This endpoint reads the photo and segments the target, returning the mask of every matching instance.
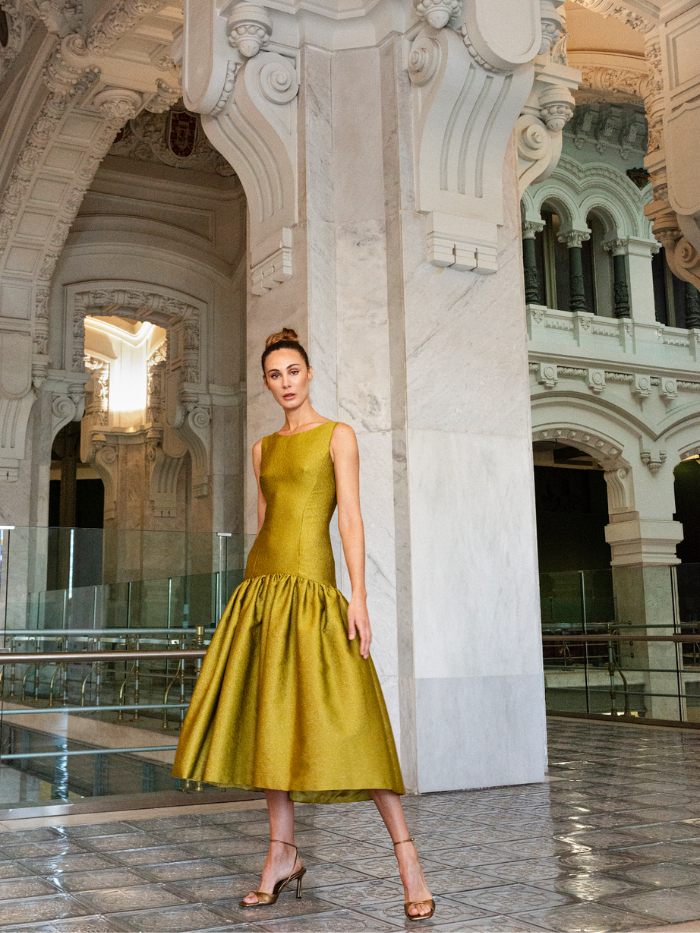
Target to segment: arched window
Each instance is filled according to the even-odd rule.
[[[662,247],[652,259],[652,269],[656,318],[659,322],[669,326],[684,328],[700,328],[700,294],[695,286],[676,277],[671,270],[666,259],[665,251]]]

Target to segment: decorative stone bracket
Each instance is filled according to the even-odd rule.
[[[415,37],[408,51],[407,66],[412,87],[414,148],[418,210],[426,215],[427,260],[434,265],[487,274],[497,271],[497,228],[503,221],[502,170],[506,147],[512,131],[533,90],[533,60],[559,34],[561,22],[556,11],[562,0],[472,0],[464,6],[463,21],[457,30],[450,27],[460,16],[459,4],[435,0],[417,0],[416,8],[426,24]],[[549,132],[542,116],[560,130],[564,120],[559,108],[571,106],[571,93],[559,91],[556,81],[577,87],[578,73],[562,65],[539,69],[543,76],[533,100],[535,118],[546,136]]]
[[[667,458],[666,452],[654,445],[640,451],[640,458],[642,463],[646,465],[652,474],[658,473]]]
[[[538,58],[535,64],[535,78],[532,89],[515,127],[518,150],[519,195],[531,184],[541,182],[551,175],[558,163],[562,148],[562,130],[573,115],[575,104],[572,91],[576,90],[581,80],[580,72],[563,63],[553,61],[549,52]]]
[[[202,127],[213,145],[230,163],[238,175],[247,197],[249,210],[251,271],[254,294],[262,295],[292,276],[292,253],[291,230],[298,220],[297,121],[297,98],[299,87],[296,59],[267,50],[272,30],[272,20],[264,7],[244,0],[231,8],[227,19],[211,3],[201,7],[189,1],[185,5],[182,83],[186,107],[202,114]]]

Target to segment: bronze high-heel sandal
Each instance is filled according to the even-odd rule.
[[[254,908],[274,904],[277,900],[282,890],[291,882],[296,881],[297,885],[296,897],[301,899],[302,893],[302,879],[307,870],[302,866],[298,871],[294,872],[294,868],[298,857],[298,850],[296,846],[281,840],[277,840],[271,839],[270,842],[278,842],[295,849],[295,857],[291,871],[288,877],[277,882],[274,887],[272,893],[265,892],[258,890],[251,892],[255,894],[258,899],[256,903],[247,903],[243,900],[239,902],[239,906],[246,908]]]
[[[404,905],[405,916],[412,921],[418,921],[430,919],[433,915],[435,911],[435,903],[433,899],[413,902],[406,901]],[[430,912],[425,914],[410,914],[408,910],[412,907],[424,906],[422,905],[430,906]],[[394,847],[400,844],[415,842],[410,836],[408,839],[393,843]]]

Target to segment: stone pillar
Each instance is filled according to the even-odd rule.
[[[586,303],[582,259],[582,242],[590,239],[590,231],[567,230],[558,236],[559,242],[566,243],[568,250],[570,295],[569,296],[569,311],[574,312],[585,312],[589,310]]]
[[[461,21],[459,2],[417,4],[428,26],[404,4],[385,1],[381,7],[392,12],[392,29],[377,38],[381,17],[371,27],[354,20],[324,19],[323,28],[301,10],[296,20],[307,39],[296,49],[288,22],[247,2],[212,27],[220,51],[222,29],[228,36],[228,59],[205,74],[200,53],[210,26],[187,12],[183,82],[187,104],[205,113],[202,123],[209,137],[236,169],[247,195],[249,212],[248,443],[281,427],[280,413],[261,384],[260,357],[265,335],[289,323],[306,343],[314,367],[313,402],[322,413],[354,426],[361,450],[361,491],[366,528],[369,607],[375,633],[373,652],[398,740],[406,785],[415,792],[540,781],[544,774],[545,727],[531,460],[530,415],[519,217],[517,153],[511,133],[530,91],[541,35],[529,31],[530,15],[541,8],[528,0],[475,0]],[[506,23],[505,6],[520,25],[500,33],[498,51],[483,39],[484,17]],[[254,531],[255,484],[249,464],[247,530]],[[507,381],[509,404],[494,403],[490,385]],[[291,45],[287,55],[265,50],[270,34]],[[339,585],[347,589],[347,576],[340,566]]]
[[[676,545],[683,537],[682,525],[671,518],[675,509],[672,466],[665,463],[665,453],[641,462],[623,482],[628,488],[627,495],[616,495],[615,490],[622,483],[610,480],[607,472],[610,521],[605,530],[606,538],[611,547],[614,589],[617,617],[625,631],[632,622],[631,634],[668,635],[674,632],[673,598],[670,568],[679,562],[675,552]],[[646,697],[647,716],[658,719],[679,720],[678,681],[676,670],[676,647],[673,643],[657,642],[622,643],[621,650],[623,668],[650,670],[644,676],[645,692],[658,695]]]
[[[651,324],[656,324],[652,270],[651,259],[661,249],[657,241],[629,237],[621,241],[622,254],[626,256],[628,279],[630,315],[635,322]],[[615,239],[614,244],[621,242]]]
[[[615,318],[630,318],[630,300],[627,276],[626,251],[626,242],[620,239],[615,239],[603,245],[612,255],[613,272],[613,302]]]
[[[695,328],[700,328],[700,294],[695,286],[689,282],[685,282],[686,308],[686,326],[688,329]]]
[[[522,221],[522,239],[525,294],[526,304],[542,304],[541,286],[536,260],[535,236],[544,229],[544,222]]]

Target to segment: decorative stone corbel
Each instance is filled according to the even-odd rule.
[[[660,381],[659,394],[662,399],[667,402],[670,402],[678,397],[678,390],[677,379],[672,377],[662,377]]]
[[[588,368],[586,375],[586,383],[591,391],[595,394],[600,395],[604,390],[606,386],[605,370],[594,368]]]
[[[176,431],[177,435],[186,445],[192,459],[192,483],[193,495],[198,498],[205,497],[210,493],[211,414],[207,400],[200,397],[199,393],[188,391],[186,386],[180,385],[177,392],[178,396],[174,403],[171,398],[166,408],[166,425]],[[172,380],[168,391],[172,393]]]
[[[414,0],[414,5],[418,13],[425,22],[430,26],[436,29],[444,28],[452,20],[456,19],[461,12],[462,7],[461,0]]]
[[[652,474],[658,473],[667,458],[666,452],[661,450],[656,446],[641,450],[640,455],[640,459],[647,467]]]
[[[148,445],[147,458],[151,465],[151,476],[149,488],[150,504],[154,515],[158,517],[175,517],[177,513],[177,486],[180,471],[184,461],[183,456],[170,456],[164,450],[158,438],[152,438],[155,442]]]
[[[610,515],[626,513],[634,507],[630,478],[631,471],[624,467],[618,466],[619,462],[612,464],[611,468],[605,469],[604,478],[607,485],[608,503],[608,511]]]
[[[543,51],[535,62],[535,79],[530,93],[515,127],[518,149],[519,192],[521,196],[529,184],[542,182],[554,171],[561,155],[563,129],[574,113],[575,102],[572,92],[577,89],[581,81],[581,73],[567,65],[563,55],[553,51],[563,32],[563,25],[557,9],[558,0],[541,0],[543,32]]]
[[[148,101],[145,106],[145,109],[153,113],[163,113],[168,110],[179,100],[182,95],[182,91],[179,87],[175,88],[170,87],[166,82],[159,78],[156,80],[157,92]]]
[[[272,30],[272,20],[264,7],[251,2],[244,0],[234,7],[226,22],[226,31],[230,45],[238,50],[243,57],[247,59],[254,57],[261,50],[268,46]]]
[[[538,365],[537,382],[547,388],[553,388],[559,380],[558,373],[558,366],[555,364],[547,362],[540,362]]]
[[[632,393],[641,399],[646,398],[650,396],[652,387],[651,376],[648,374],[635,374],[633,384],[631,389]]]
[[[408,74],[412,85],[414,140],[418,210],[426,216],[427,260],[435,265],[487,274],[497,271],[497,228],[503,221],[502,170],[505,151],[512,129],[531,89],[533,77],[532,61],[541,46],[540,5],[534,0],[471,0],[466,9],[466,20],[462,30],[463,42],[454,30],[426,25],[415,38],[408,53]],[[504,21],[515,28],[502,29]]]

